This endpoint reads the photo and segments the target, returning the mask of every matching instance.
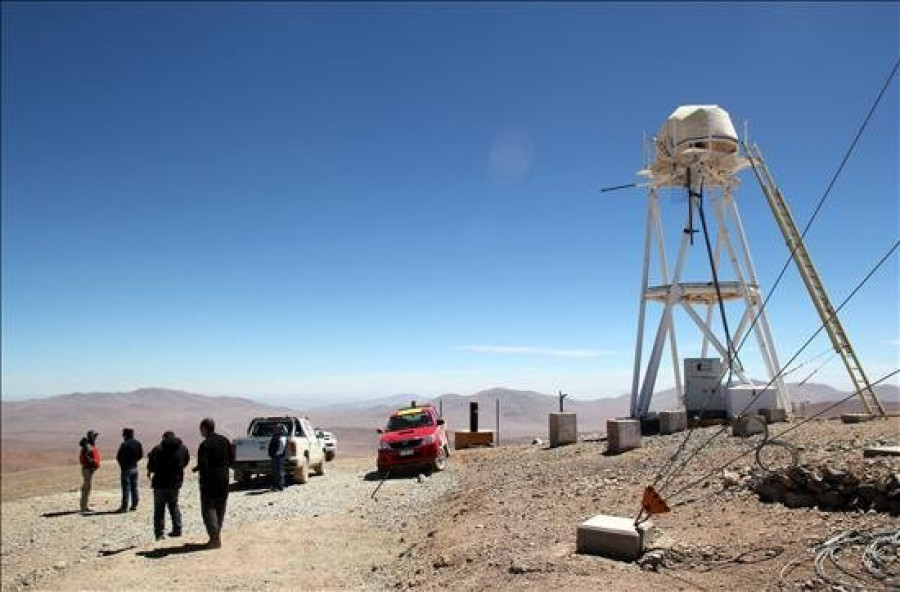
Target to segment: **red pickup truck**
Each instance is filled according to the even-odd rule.
[[[424,467],[434,471],[444,471],[449,453],[449,449],[444,420],[438,417],[436,409],[431,405],[413,406],[400,409],[391,414],[385,429],[379,429],[380,439],[377,460],[377,468],[379,473],[408,468]]]

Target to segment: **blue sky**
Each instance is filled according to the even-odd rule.
[[[285,400],[294,398],[353,399],[401,393],[471,392],[496,386],[567,392],[583,397],[616,395],[630,390],[646,203],[641,190],[599,194],[598,187],[631,182],[642,163],[641,134],[653,134],[678,104],[720,104],[759,143],[800,224],[805,223],[899,53],[900,9],[896,3],[700,4],[466,4],[10,3],[2,6],[2,383],[4,399],[82,391],[126,390],[148,385]],[[898,237],[898,86],[895,80],[806,240],[834,300],[839,302]],[[898,268],[896,255],[841,315],[872,379],[898,367]],[[764,292],[788,254],[756,184],[747,172],[737,198]],[[769,318],[783,362],[819,325],[793,268],[772,299]],[[677,235],[684,205],[667,199],[668,235]],[[836,360],[816,378],[845,389],[848,384]],[[828,347],[822,336],[801,359]]]

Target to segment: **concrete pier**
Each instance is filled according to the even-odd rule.
[[[577,426],[576,413],[572,412],[554,412],[549,414],[549,438],[550,446],[554,447],[569,444],[573,444],[577,442]]]
[[[626,518],[607,515],[597,515],[579,525],[577,529],[576,540],[576,553],[597,555],[625,561],[635,561],[643,554],[646,537],[654,527],[651,521],[644,522],[638,527],[634,527],[634,518]]]
[[[668,411],[659,411],[659,434],[664,435],[671,434],[683,431],[687,428],[687,413],[683,410],[672,410]]]
[[[607,421],[607,451],[610,453],[621,453],[641,446],[641,428],[640,421],[635,419],[613,419]]]

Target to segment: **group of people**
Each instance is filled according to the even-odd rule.
[[[215,420],[206,417],[200,423],[199,429],[203,439],[198,448],[196,466],[191,470],[199,474],[201,514],[209,538],[206,547],[221,548],[221,532],[226,510],[229,487],[229,469],[234,462],[233,450],[227,438],[215,432]],[[181,440],[171,431],[165,431],[160,442],[148,454],[147,473],[154,495],[153,529],[157,541],[165,538],[165,510],[168,509],[172,525],[169,537],[179,537],[182,533],[182,517],[179,505],[179,493],[183,483],[185,469],[190,461],[190,453]],[[122,432],[123,440],[116,453],[121,475],[122,500],[118,512],[136,511],[139,502],[138,483],[138,463],[143,457],[143,447],[135,437],[133,428],[124,428]],[[100,468],[101,458],[97,443],[98,433],[90,429],[80,443],[80,461],[83,479],[80,508],[82,513],[90,513],[89,500],[94,473]]]

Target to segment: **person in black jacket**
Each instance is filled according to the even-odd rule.
[[[273,479],[272,490],[282,491],[284,488],[284,460],[287,450],[287,440],[283,424],[276,424],[268,445],[268,455],[271,460]]]
[[[125,427],[122,432],[123,440],[117,452],[117,461],[120,467],[121,475],[122,500],[118,512],[123,513],[129,509],[129,493],[131,500],[130,511],[136,511],[139,499],[138,490],[138,472],[137,463],[143,456],[143,449],[141,443],[134,438],[134,429]]]
[[[200,432],[205,440],[198,446],[197,465],[193,470],[199,472],[201,507],[201,513],[209,538],[207,548],[221,548],[220,534],[225,515],[230,482],[229,469],[234,464],[234,452],[228,439],[215,432],[215,421],[211,418],[204,418],[200,424]]]
[[[182,517],[178,502],[179,492],[183,483],[184,469],[190,461],[190,453],[179,438],[171,431],[166,431],[162,437],[161,443],[154,447],[149,454],[147,469],[154,493],[154,506],[153,523],[156,540],[164,539],[165,515],[165,509],[168,508],[172,524],[172,529],[168,536],[179,537],[182,533]]]

